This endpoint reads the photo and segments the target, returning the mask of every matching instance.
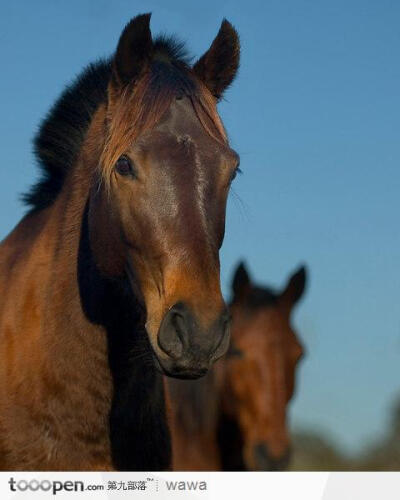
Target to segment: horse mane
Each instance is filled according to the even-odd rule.
[[[263,307],[272,307],[276,305],[278,301],[280,294],[272,289],[267,287],[255,286],[253,285],[251,289],[244,299],[243,305],[250,309],[255,309]],[[234,297],[232,297],[228,305],[231,306],[234,304]]]
[[[22,195],[22,199],[32,212],[47,208],[53,203],[62,189],[66,177],[75,164],[93,116],[100,105],[107,102],[107,90],[112,74],[112,57],[89,64],[71,84],[67,86],[42,122],[38,132],[34,139],[34,152],[40,171],[39,180],[32,186],[28,192]],[[161,36],[156,38],[153,45],[154,49],[152,68],[153,80],[157,80],[157,84],[152,86],[152,92],[161,93],[163,87],[192,89],[196,84],[194,76],[189,71],[189,59],[184,44],[174,37]],[[148,99],[147,104],[150,108],[152,101]],[[212,121],[218,121],[215,116],[211,116]]]
[[[254,286],[248,296],[248,301],[247,305],[251,308],[265,307],[270,306],[274,306],[278,300],[279,294],[272,290],[271,288]]]
[[[34,154],[40,170],[40,179],[22,197],[23,202],[33,211],[44,209],[51,205],[61,190],[67,174],[75,163],[86,133],[93,115],[100,104],[106,101],[108,83],[111,76],[111,59],[90,63],[77,77],[71,84],[67,86],[50,110],[42,122],[33,142],[34,146]]]

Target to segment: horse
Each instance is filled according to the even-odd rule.
[[[290,316],[293,308],[304,292],[307,272],[303,266],[293,273],[285,287],[279,292],[253,283],[244,263],[240,263],[235,271],[232,286],[233,296],[230,306],[232,321],[231,344],[228,352],[205,378],[197,381],[168,380],[174,470],[282,470],[287,467],[289,459],[289,435],[287,425],[287,406],[294,393],[296,366],[304,353],[304,349],[291,325]]]
[[[175,37],[152,37],[149,13],[135,16],[123,29],[114,55],[89,65],[61,95],[43,122],[34,143],[42,175],[24,198],[30,210],[0,246],[0,469],[7,470],[160,470],[171,468],[171,443],[167,424],[163,375],[191,379],[205,374],[212,364],[226,352],[229,342],[229,317],[220,289],[219,251],[224,237],[227,196],[239,163],[239,156],[230,146],[216,105],[237,74],[240,48],[237,30],[225,19],[209,49],[192,66],[183,45]]]

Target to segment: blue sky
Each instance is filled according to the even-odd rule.
[[[36,175],[30,141],[44,114],[65,85],[91,60],[112,53],[123,25],[137,13],[153,11],[152,33],[164,31],[180,34],[194,55],[201,55],[208,47],[225,16],[237,27],[242,39],[242,63],[239,76],[219,108],[234,147],[241,155],[242,176],[238,176],[228,207],[227,231],[222,254],[222,281],[226,293],[234,264],[243,256],[258,282],[281,286],[298,263],[306,262],[311,273],[307,295],[293,318],[309,353],[300,370],[297,396],[291,409],[293,426],[326,429],[351,452],[383,433],[393,397],[400,396],[400,241],[399,230],[400,156],[400,4],[394,0],[321,2],[304,0],[249,2],[228,1],[187,3],[179,0],[159,1],[83,1],[56,2],[48,1],[3,3],[0,11],[1,101],[0,238],[6,235],[25,212],[17,196],[31,184]]]

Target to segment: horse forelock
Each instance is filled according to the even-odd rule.
[[[109,169],[119,154],[142,132],[154,126],[166,111],[174,98],[184,94],[190,96],[196,114],[207,132],[219,141],[226,142],[226,133],[216,110],[215,99],[205,86],[199,82],[189,66],[189,62],[184,45],[172,37],[159,37],[154,42],[154,56],[150,67],[135,85],[127,86],[118,100],[102,159]],[[112,57],[88,65],[64,91],[55,103],[43,121],[34,140],[34,150],[41,174],[40,178],[21,199],[34,211],[45,209],[53,203],[62,189],[67,175],[75,166],[93,118],[100,105],[107,104],[109,84],[112,78]]]
[[[99,163],[102,177],[107,182],[110,178],[111,169],[120,156],[127,151],[140,135],[154,127],[168,110],[175,99],[179,99],[185,96],[189,98],[195,114],[207,134],[220,143],[227,143],[226,133],[216,109],[215,99],[204,85],[198,81],[189,68],[184,65],[173,65],[168,62],[156,60],[136,84],[127,86],[121,91],[108,111],[108,132],[104,149]]]

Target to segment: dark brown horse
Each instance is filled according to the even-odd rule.
[[[0,469],[107,469],[158,470],[170,467],[170,440],[165,418],[165,403],[162,373],[189,379],[203,375],[214,361],[225,353],[229,343],[228,316],[220,290],[219,251],[223,239],[226,204],[230,184],[238,165],[238,155],[230,148],[215,105],[235,76],[239,62],[239,42],[235,29],[225,20],[209,50],[191,67],[179,42],[163,37],[153,40],[149,27],[150,15],[142,15],[131,20],[122,33],[114,57],[89,66],[61,96],[42,125],[36,141],[36,151],[44,176],[26,197],[30,211],[0,246]]]
[[[290,316],[293,307],[304,291],[306,276],[304,268],[300,268],[290,279],[283,291],[277,293],[268,288],[258,286],[252,283],[244,265],[240,264],[236,271],[233,282],[233,298],[230,308],[232,316],[232,341],[228,353],[203,380],[188,382],[169,380],[174,470],[281,470],[287,466],[289,455],[289,439],[287,423],[287,405],[292,397],[295,384],[295,369],[303,353],[303,349],[291,325]]]

